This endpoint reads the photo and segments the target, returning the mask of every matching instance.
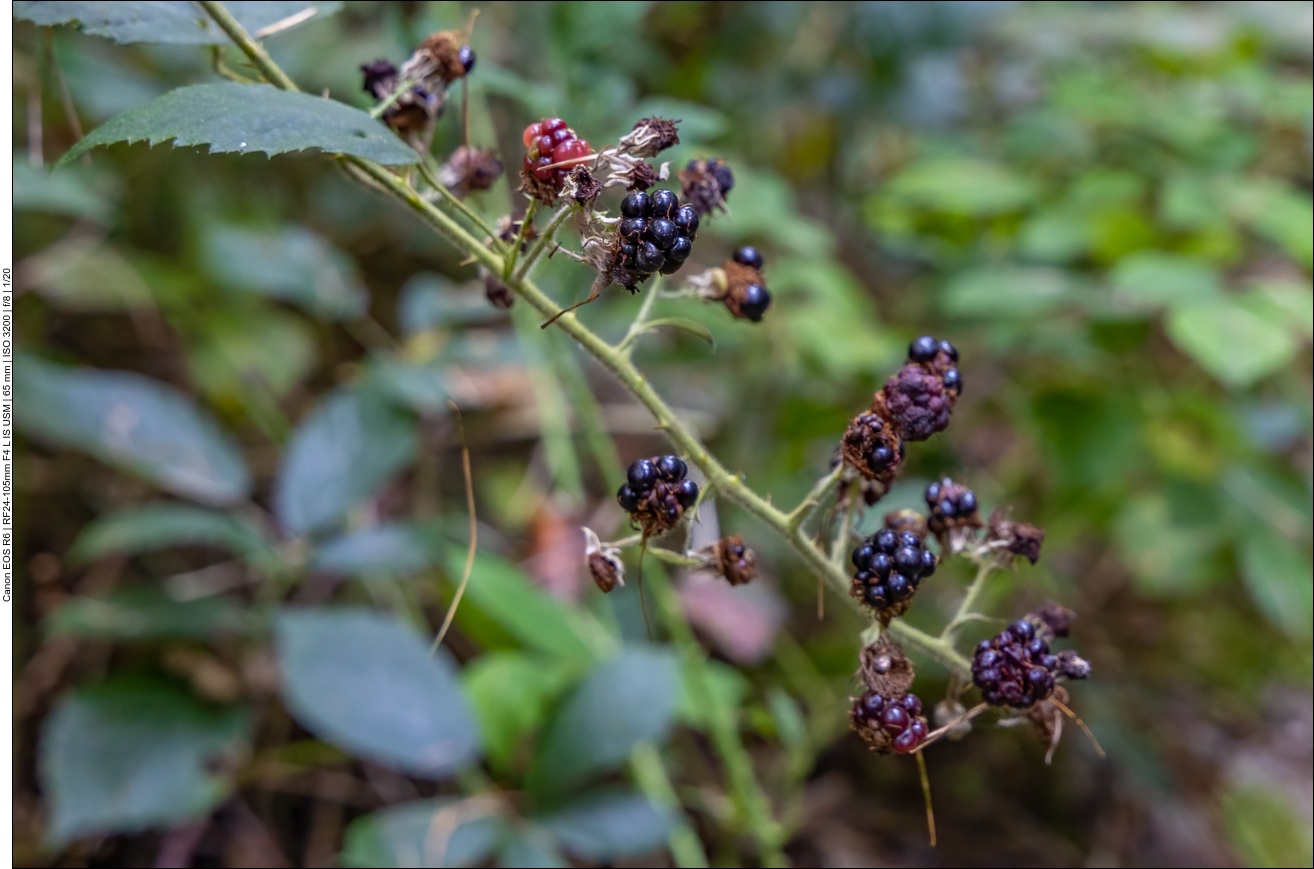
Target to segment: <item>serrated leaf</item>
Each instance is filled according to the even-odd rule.
[[[631,791],[607,790],[591,793],[569,806],[537,819],[541,825],[555,836],[567,851],[587,861],[603,863],[650,853],[663,848],[673,825],[671,814],[656,807],[643,795]]]
[[[187,504],[161,502],[125,509],[101,517],[84,527],[67,555],[73,563],[83,563],[112,554],[131,555],[172,546],[205,545],[224,548],[238,555],[264,557],[269,554],[271,544],[259,525],[248,519]]]
[[[367,302],[367,294],[350,257],[333,247],[319,235],[301,226],[283,225],[274,227],[252,228],[233,226],[214,226],[204,233],[202,240],[202,261],[211,278],[220,285],[294,303],[311,313],[330,319],[352,318],[363,313]]]
[[[505,831],[505,823],[495,815],[473,811],[471,803],[448,797],[396,805],[356,819],[347,829],[341,863],[349,867],[393,867],[411,869],[417,867],[480,866],[497,846]]]
[[[384,164],[414,164],[417,155],[386,127],[363,111],[333,100],[304,93],[279,90],[271,85],[227,82],[197,85],[176,89],[144,105],[131,109],[101,125],[73,146],[55,165],[56,170],[92,148],[122,142],[147,141],[151,146],[168,141],[176,147],[208,145],[210,153],[265,153],[271,155],[314,148],[330,153],[352,155]]]
[[[44,627],[48,635],[119,641],[166,639],[208,639],[221,635],[238,635],[250,632],[258,621],[246,613],[229,597],[213,597],[192,601],[175,601],[153,586],[119,588],[104,598],[70,597],[45,620]]]
[[[230,504],[243,498],[250,492],[251,480],[238,446],[184,394],[170,386],[136,374],[57,366],[25,355],[15,365],[15,393],[23,399],[18,403],[17,421],[25,430],[51,443],[83,450],[103,461],[128,469],[175,493],[207,504]]]
[[[478,732],[456,678],[450,656],[441,648],[431,657],[427,642],[405,625],[381,614],[361,609],[291,609],[279,614],[276,627],[278,661],[283,677],[281,693],[291,714],[312,733],[349,753],[423,778],[445,778],[462,770],[478,758]]]
[[[63,2],[26,2],[18,0],[12,4],[14,17],[42,25],[77,24],[85,33],[109,38],[120,43],[145,43],[199,45],[226,45],[231,41],[224,31],[195,3],[182,0],[155,2],[148,0],[130,0]],[[335,1],[310,3],[300,0],[289,2],[251,2],[247,0],[230,0],[225,5],[248,32],[258,36],[266,28],[289,19],[309,9],[312,13],[296,20],[295,25],[337,12],[342,4]]]
[[[315,570],[355,576],[381,572],[403,575],[419,572],[435,562],[432,546],[418,527],[398,523],[381,525],[352,532],[324,543],[315,554],[312,565]]]
[[[672,653],[655,647],[633,647],[624,649],[617,657],[598,664],[558,709],[539,744],[531,780],[540,791],[558,792],[594,775],[618,767],[628,760],[631,750],[640,742],[661,743],[674,722],[680,687],[679,669]]]
[[[213,764],[234,749],[250,728],[246,710],[207,708],[172,686],[150,683],[114,683],[98,687],[79,689],[65,696],[45,723],[40,744],[40,774],[49,809],[48,838],[57,845],[83,835],[133,831],[166,826],[205,814],[225,797],[233,785],[226,777],[213,771]]]
[[[396,473],[413,460],[419,444],[415,421],[374,396],[356,392],[342,391],[327,397],[299,426],[288,447],[274,487],[273,500],[276,515],[288,530],[299,535],[322,531],[336,524],[347,512],[371,496]]]
[[[514,565],[498,557],[478,553],[462,608],[472,606],[491,619],[527,647],[567,659],[591,661],[613,649],[614,642],[597,621],[585,612],[553,597],[538,587]],[[449,553],[447,562],[449,574],[459,577],[464,570],[465,553],[454,548]]]

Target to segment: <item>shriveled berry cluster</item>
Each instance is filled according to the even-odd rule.
[[[1037,562],[1045,535],[1045,529],[1026,523],[1012,521],[1008,508],[996,508],[991,514],[988,524],[989,542],[1002,544],[1008,552],[1025,557],[1033,564]]]
[[[1090,665],[1074,653],[1064,652],[1057,655],[1052,653],[1047,642],[1030,619],[1021,619],[990,640],[984,640],[977,646],[972,669],[974,682],[981,690],[986,703],[1026,709],[1052,695],[1058,676],[1080,679],[1085,678],[1090,674]]]
[[[908,361],[898,373],[890,378],[873,403],[873,410],[892,423],[899,437],[907,442],[925,440],[948,426],[952,409],[962,389],[961,376],[956,367],[959,352],[947,341],[937,341],[928,335],[913,341],[909,348]]]
[[[620,487],[617,494],[618,503],[642,529],[646,536],[668,530],[678,522],[683,512],[697,502],[699,489],[696,483],[686,478],[687,466],[679,457],[671,455],[638,459],[628,467],[627,482]]]
[[[430,124],[442,114],[443,102],[439,94],[432,92],[421,83],[417,83],[395,100],[382,114],[382,119],[388,127],[404,137],[414,134],[423,134]],[[399,85],[400,81],[397,68],[384,58],[360,67],[363,75],[363,90],[378,100],[387,99]]]
[[[922,703],[916,695],[909,693],[898,696],[887,697],[870,688],[855,701],[850,713],[851,725],[873,749],[908,754],[917,750],[929,735],[930,729],[926,719],[922,714]]]
[[[528,125],[523,132],[522,139],[527,149],[523,164],[524,171],[540,182],[550,183],[558,194],[574,165],[555,165],[591,155],[593,151],[588,142],[577,137],[573,129],[569,128],[562,118],[553,117]]]
[[[964,486],[954,483],[951,478],[945,477],[941,481],[931,483],[925,491],[925,500],[929,508],[928,525],[932,532],[940,536],[955,528],[979,528],[982,524],[979,516],[976,496],[971,490]]]
[[[722,211],[726,210],[726,197],[735,184],[733,173],[724,161],[717,159],[691,161],[679,174],[684,196],[700,215],[706,215],[718,210]]]
[[[746,584],[756,578],[756,556],[753,550],[747,547],[741,535],[735,534],[718,540],[712,548],[717,568],[732,586]]]
[[[871,607],[883,622],[906,611],[921,581],[934,573],[937,563],[936,555],[925,548],[922,537],[912,531],[899,531],[884,527],[852,551],[851,559],[857,571],[852,581],[851,593],[854,598]]]
[[[905,455],[904,445],[889,420],[879,414],[870,411],[861,414],[852,421],[842,440],[843,457],[868,480],[878,483],[886,488],[894,478]]]
[[[669,189],[658,189],[651,192],[635,191],[628,194],[621,203],[622,219],[618,231],[620,241],[618,254],[622,268],[637,275],[640,280],[656,272],[671,274],[678,271],[691,254],[693,241],[696,237],[700,221],[698,214],[690,205],[680,205],[678,195]]]

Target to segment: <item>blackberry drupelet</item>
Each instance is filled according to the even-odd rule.
[[[928,528],[943,542],[943,538],[950,531],[957,528],[980,528],[982,524],[979,514],[977,500],[973,492],[966,487],[955,483],[948,476],[939,481],[931,483],[925,491],[924,496],[929,509]]]

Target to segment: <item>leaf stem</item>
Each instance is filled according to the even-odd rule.
[[[976,575],[967,590],[955,614],[942,631],[939,639],[948,644],[951,648],[955,645],[962,626],[973,620],[977,615],[973,609],[985,585],[985,581],[998,565],[994,558],[987,558],[980,562]]]
[[[790,528],[795,530],[800,528],[815,511],[826,497],[839,486],[845,470],[845,464],[841,461],[830,473],[820,479],[794,510],[789,513],[787,517]]]
[[[538,204],[538,199],[531,199],[522,219],[514,242],[511,247],[502,276],[503,281],[509,279],[514,269],[524,241],[527,229],[533,222]]]
[[[389,108],[393,106],[401,97],[415,85],[419,83],[419,79],[410,79],[408,78],[401,81],[395,90],[389,93],[387,97],[372,109],[369,111],[370,116],[377,119]]]
[[[526,280],[538,261],[551,245],[556,231],[566,219],[578,210],[578,206],[573,202],[565,204],[555,212],[544,229],[540,237],[530,249],[519,269],[512,277],[512,281],[519,282]]]
[[[269,82],[283,90],[300,91],[295,83],[282,71],[258,42],[248,33],[244,27],[226,8],[223,3],[216,0],[198,0],[199,4],[261,71]]]
[[[462,213],[477,228],[491,239],[494,245],[504,246],[496,233],[479,214],[472,209],[449,189],[446,185],[442,184],[434,167],[433,158],[427,154],[421,156],[419,167],[421,174],[429,185],[451,206]]]
[[[656,276],[649,288],[638,311],[625,336],[616,346],[616,350],[628,360],[632,354],[633,342],[643,330],[643,325],[647,320],[659,296],[660,276]]]

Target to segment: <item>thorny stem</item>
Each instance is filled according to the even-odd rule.
[[[253,39],[240,22],[235,19],[222,3],[215,0],[198,0],[200,5],[262,72],[271,83],[283,90],[300,91],[295,83],[282,71],[258,42]]]
[[[844,462],[840,462],[829,474],[819,480],[794,510],[789,513],[787,517],[790,529],[799,529],[815,511],[830,493],[839,486],[845,470]]]
[[[538,203],[538,199],[531,199],[522,219],[515,239],[511,246],[509,255],[506,260],[506,264],[502,274],[502,279],[507,280],[513,272],[525,238],[527,228],[532,225],[536,214]]]
[[[481,231],[489,237],[494,245],[504,247],[496,233],[477,212],[473,211],[466,203],[454,194],[439,180],[438,175],[434,168],[432,156],[426,154],[421,156],[419,167],[421,174],[429,185],[451,206],[459,211]]]
[[[644,324],[647,320],[659,295],[660,275],[653,280],[633,321],[629,327],[625,336],[616,346],[617,351],[623,353],[627,360],[631,355],[634,340],[642,333]]]
[[[959,632],[964,624],[972,620],[975,614],[973,609],[985,585],[985,580],[998,566],[994,558],[988,557],[979,563],[977,573],[967,590],[955,614],[945,627],[940,635],[939,639],[948,644],[951,648],[955,645]]]
[[[551,247],[555,233],[564,221],[577,211],[579,206],[572,202],[564,205],[555,212],[544,229],[540,237],[527,253],[524,262],[512,277],[513,284],[525,282],[540,258]]]
[[[845,551],[850,541],[854,519],[858,510],[858,497],[851,497],[845,507],[839,525],[832,543],[830,557],[831,563],[839,569],[843,569]]]

